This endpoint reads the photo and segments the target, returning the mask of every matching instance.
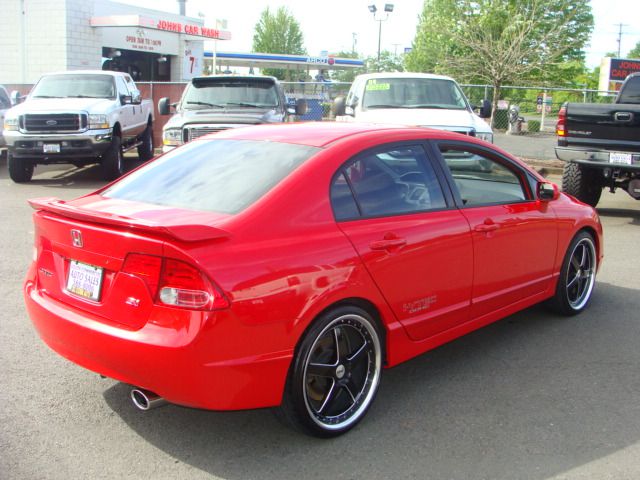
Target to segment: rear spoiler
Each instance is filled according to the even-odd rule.
[[[167,237],[186,242],[193,242],[223,238],[230,236],[229,232],[212,226],[200,224],[159,225],[155,223],[139,219],[102,212],[94,211],[73,206],[68,204],[64,201],[54,197],[46,197],[27,200],[29,204],[34,210],[49,212],[65,217],[100,224],[113,226]]]

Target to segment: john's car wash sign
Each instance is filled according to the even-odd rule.
[[[602,59],[600,69],[599,90],[604,91],[619,91],[620,88],[627,76],[633,73],[640,72],[640,59],[623,59],[606,57]]]
[[[181,20],[174,20],[159,18],[155,18],[139,15],[109,15],[111,16],[92,17],[89,24],[93,27],[136,27],[186,35],[211,39],[227,40],[231,39],[231,32],[214,28],[210,28],[203,25],[191,22],[185,22]]]
[[[172,21],[164,20],[158,20],[156,27],[157,29],[179,33],[183,33],[189,35],[203,37],[213,39],[217,39],[226,40],[231,38],[230,32],[198,25]]]

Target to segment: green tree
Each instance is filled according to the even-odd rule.
[[[343,70],[335,70],[331,72],[331,79],[340,82],[353,82],[354,78],[358,75],[366,72],[366,66],[361,68],[354,68]],[[348,51],[341,51],[335,54],[335,56],[341,58],[349,58],[356,59],[360,57],[356,52]]]
[[[253,44],[252,52],[300,55],[306,54],[306,50],[304,46],[303,36],[299,22],[291,15],[286,7],[279,7],[273,14],[268,6],[262,12],[259,20],[254,29]],[[295,72],[291,72],[283,69],[262,69],[263,73],[267,75],[272,75],[280,79],[285,79],[292,80],[296,76]]]
[[[380,59],[378,62],[377,56],[370,56],[365,60],[366,66],[368,72],[401,72],[405,70],[402,56],[394,54],[387,50],[385,50],[380,53]]]
[[[410,70],[449,74],[464,82],[485,82],[493,85],[493,110],[497,106],[502,85],[530,81],[542,82],[557,81],[562,78],[572,78],[584,71],[584,48],[594,27],[589,0],[425,0],[424,6],[411,53],[407,55],[406,64]]]
[[[631,58],[636,59],[640,58],[640,40],[631,51],[627,54],[627,58]]]

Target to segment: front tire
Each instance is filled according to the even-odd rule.
[[[550,301],[550,306],[559,313],[569,316],[575,315],[583,311],[590,301],[595,283],[597,257],[593,236],[583,230],[575,236],[566,252],[557,286],[555,295]]]
[[[569,162],[565,164],[563,171],[562,184],[563,191],[575,197],[579,200],[595,208],[600,199],[603,187],[603,181],[601,171],[588,168],[573,162]]]
[[[153,133],[152,124],[148,124],[140,139],[141,143],[137,148],[138,156],[141,161],[147,161],[153,158],[154,153],[153,140]]]
[[[12,180],[17,183],[24,183],[29,182],[32,178],[34,170],[34,164],[28,161],[16,159],[10,152],[7,152],[7,158],[9,175]]]
[[[306,433],[320,437],[333,437],[343,434],[355,426],[364,416],[374,399],[378,389],[382,365],[382,345],[379,327],[367,312],[355,306],[344,306],[331,310],[320,316],[307,332],[298,347],[288,378],[281,406],[276,413],[286,423]]]
[[[102,161],[103,175],[106,180],[111,181],[116,179],[123,175],[124,171],[124,167],[123,154],[121,144],[121,140],[119,136],[113,135],[111,146],[110,146],[103,156]]]

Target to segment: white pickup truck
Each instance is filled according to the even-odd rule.
[[[104,178],[111,181],[124,173],[123,152],[136,148],[141,159],[147,160],[153,157],[153,110],[151,100],[142,100],[139,90],[126,72],[99,71],[73,71],[47,74],[41,77],[24,101],[10,109],[5,114],[3,135],[8,149],[8,168],[11,179],[16,182],[27,182],[31,180],[35,166],[39,164],[69,163],[79,166],[95,163],[102,164]]]
[[[403,73],[379,73],[359,75],[355,79],[346,98],[337,96],[334,103],[334,112],[337,121],[354,121],[370,123],[386,123],[419,126],[448,130],[477,137],[493,143],[493,134],[491,128],[483,119],[491,117],[491,103],[485,100],[477,116],[457,83],[451,77],[429,74],[401,72]]]

